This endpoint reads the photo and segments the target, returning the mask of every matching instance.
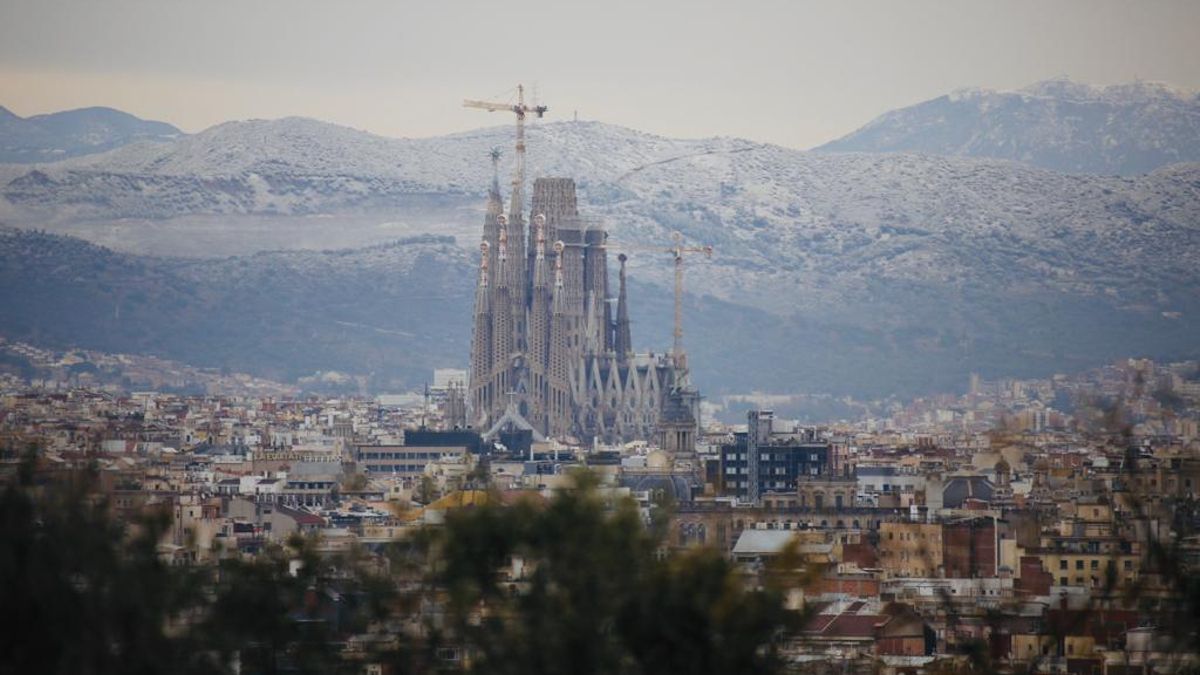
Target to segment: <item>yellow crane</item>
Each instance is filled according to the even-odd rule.
[[[682,305],[683,297],[683,265],[685,254],[699,253],[711,259],[713,252],[712,245],[692,246],[685,246],[683,233],[676,231],[672,233],[672,245],[668,247],[640,246],[636,245],[628,246],[619,244],[612,247],[624,251],[646,251],[672,254],[674,267],[674,319],[672,359],[678,372],[687,373],[686,356],[683,349]]]
[[[516,168],[513,181],[512,200],[510,212],[518,217],[523,207],[523,186],[525,175],[525,146],[524,125],[527,114],[533,113],[540,119],[548,109],[545,105],[526,105],[524,98],[524,85],[517,85],[517,103],[503,102],[494,102],[468,99],[463,101],[463,107],[485,110],[489,112],[502,111],[506,110],[515,113],[517,138],[516,143]]]

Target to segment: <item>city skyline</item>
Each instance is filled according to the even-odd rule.
[[[19,621],[0,635],[2,673],[643,673],[857,675],[1198,675],[1200,664],[1200,244],[1200,3],[847,1],[395,3],[0,0],[0,597]]]

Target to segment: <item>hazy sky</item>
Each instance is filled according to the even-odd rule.
[[[963,86],[1011,89],[1057,75],[1099,84],[1145,79],[1200,89],[1200,2],[1017,1],[752,2],[490,1],[198,1],[0,0],[0,104],[22,115],[101,104],[173,123],[190,132],[230,119],[309,116],[392,136],[425,136],[509,121],[503,117],[460,108],[461,98],[487,98],[513,88],[517,82],[535,83],[553,119],[595,119],[673,136],[738,136],[804,148],[846,134],[886,110],[931,98]]]

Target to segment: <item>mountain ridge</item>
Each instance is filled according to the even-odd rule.
[[[0,163],[37,163],[93,154],[125,146],[132,142],[147,139],[170,140],[182,136],[183,132],[168,123],[142,119],[120,110],[101,105],[22,117],[5,108],[0,108]]]
[[[823,152],[899,152],[1014,160],[1055,171],[1128,176],[1147,173],[1172,163],[1200,161],[1200,93],[1154,82],[1136,82],[1098,87],[1061,78],[1036,83],[1015,91],[967,88],[882,114],[854,132],[814,149]]]
[[[719,274],[704,276],[702,290],[726,299],[757,290],[774,275],[809,290],[803,297],[821,295],[822,287],[861,288],[869,278],[962,283],[976,275],[981,255],[1024,270],[1010,283],[1036,283],[1092,294],[1110,292],[1096,280],[1117,270],[1130,279],[1154,276],[1196,283],[1192,262],[1199,256],[1200,164],[1183,164],[1145,175],[1125,178],[1066,175],[999,160],[910,155],[810,153],[734,139],[675,140],[596,123],[563,122],[530,128],[529,174],[578,176],[582,210],[607,221],[614,240],[636,246],[666,241],[673,230],[717,247]],[[486,153],[509,138],[510,129],[499,127],[447,139],[391,140],[346,128],[295,118],[276,122],[235,123],[171,143],[143,144],[24,170],[0,189],[9,210],[30,212],[9,222],[34,226],[59,218],[87,223],[136,219],[169,219],[206,213],[214,217],[342,218],[354,214],[425,215],[428,232],[451,228],[466,248],[476,232],[483,190],[490,181]],[[1112,287],[1136,300],[1156,291],[1120,282]],[[646,273],[663,282],[668,271],[645,269]],[[843,298],[835,294],[819,305],[837,305]]]

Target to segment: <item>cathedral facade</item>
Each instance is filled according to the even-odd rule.
[[[484,222],[471,351],[469,396],[473,423],[489,437],[508,424],[531,430],[535,436],[611,442],[656,438],[663,408],[686,379],[668,355],[634,354],[631,338],[624,255],[619,256],[618,287],[613,314],[605,230],[601,224],[578,215],[574,180],[567,178],[539,178],[534,181],[529,220],[523,217],[520,187],[515,184],[509,214],[505,214],[497,180],[493,178]]]

